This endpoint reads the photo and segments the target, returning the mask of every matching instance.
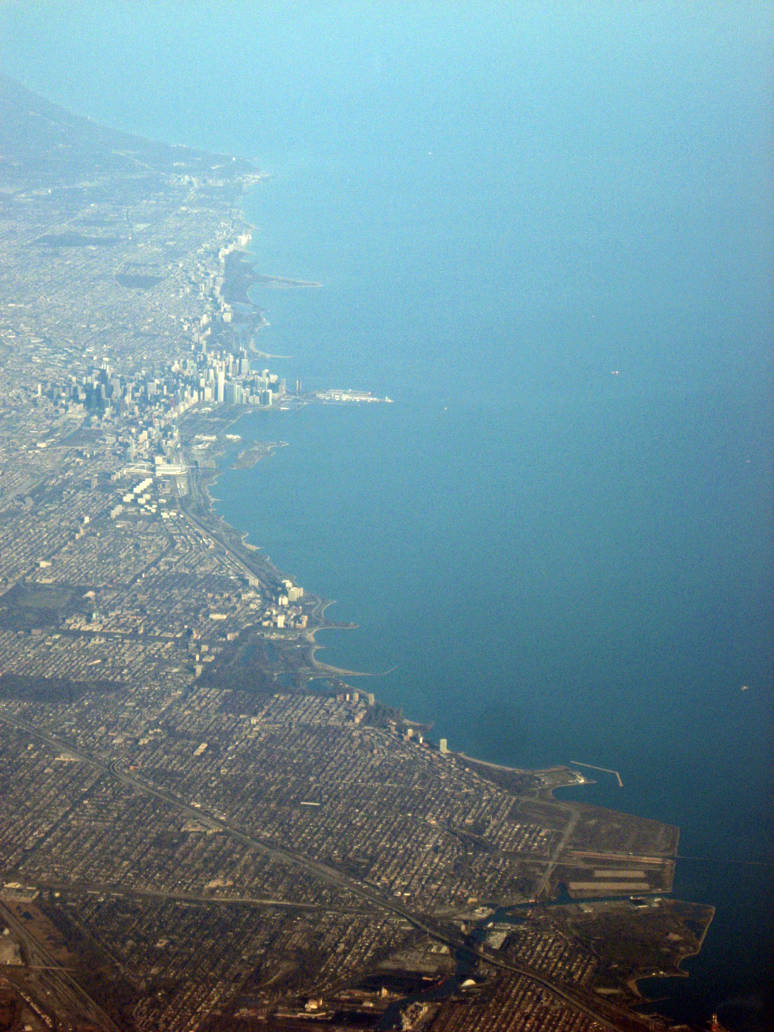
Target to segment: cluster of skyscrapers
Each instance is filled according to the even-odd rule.
[[[234,405],[271,406],[274,400],[286,392],[285,380],[267,369],[256,371],[252,369],[247,352],[243,349],[237,354],[220,351],[208,353],[205,346],[188,356],[175,360],[164,369],[148,371],[143,369],[136,373],[126,375],[117,373],[106,359],[82,376],[72,372],[64,382],[38,386],[38,395],[44,395],[71,414],[97,417],[138,416],[150,406],[181,411],[199,402]]]

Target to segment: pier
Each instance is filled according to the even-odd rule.
[[[615,770],[591,764],[569,760],[570,765],[578,766],[610,774],[616,778],[619,787],[623,789],[623,782],[619,772]]]

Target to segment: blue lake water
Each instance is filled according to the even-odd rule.
[[[375,674],[362,684],[468,753],[523,767],[579,760],[621,770],[623,790],[609,778],[582,790],[582,798],[676,823],[682,830],[676,893],[719,908],[691,978],[665,987],[675,1013],[703,1022],[714,1007],[735,1032],[770,1028],[764,998],[771,962],[772,628],[772,236],[769,5],[512,5],[405,5],[345,3],[339,6],[235,3],[220,10],[161,2],[128,7],[110,3],[65,22],[54,4],[0,11],[0,28],[16,28],[13,48],[0,33],[2,68],[53,98],[125,129],[256,157],[273,175],[245,200],[259,272],[322,281],[321,289],[251,291],[270,319],[258,346],[293,358],[267,364],[306,387],[354,387],[392,396],[394,405],[316,407],[248,416],[239,425],[243,436],[290,442],[251,471],[225,471],[217,485],[220,511],[308,589],[337,601],[329,615],[359,628],[321,634],[322,659]]]

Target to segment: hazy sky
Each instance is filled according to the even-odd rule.
[[[669,96],[696,97],[695,119],[699,127],[718,113],[707,109],[707,86],[716,78],[718,104],[730,93],[757,91],[771,69],[771,4],[733,0],[711,3],[546,2],[465,3],[455,2],[229,2],[114,0],[100,3],[0,0],[0,69],[74,109],[154,136],[174,119],[182,141],[220,147],[242,144],[246,119],[267,125],[266,147],[293,145],[301,135],[331,132],[332,110],[340,133],[390,133],[393,120],[389,105],[394,81],[411,81],[414,95],[400,94],[402,132],[407,108],[414,112],[417,132],[444,134],[446,119],[479,106],[482,131],[497,133],[497,116],[504,100],[527,121],[538,110],[545,140],[563,129],[563,118],[620,121],[628,106],[669,118]],[[555,108],[555,123],[545,123],[545,113]]]

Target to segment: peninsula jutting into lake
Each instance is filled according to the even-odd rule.
[[[713,908],[671,899],[679,830],[669,824],[554,798],[554,789],[584,783],[579,769],[514,770],[459,755],[369,692],[368,682],[316,660],[315,632],[326,627],[325,602],[289,577],[213,512],[209,489],[226,463],[247,467],[280,445],[246,446],[231,433],[236,418],[309,402],[376,402],[368,389],[289,390],[280,372],[252,364],[264,315],[248,301],[249,277],[241,252],[253,232],[234,207],[262,175],[245,161],[139,140],[76,117],[0,78],[0,362],[5,386],[0,408],[0,1029],[196,1030],[415,1029],[443,1032],[532,1027],[579,1032],[670,1028],[636,989],[639,978],[681,974],[680,962],[700,949]],[[272,276],[274,287],[310,287],[318,284]]]

